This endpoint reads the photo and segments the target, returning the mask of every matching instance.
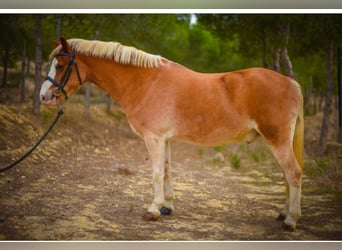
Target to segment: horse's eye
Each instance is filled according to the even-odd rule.
[[[56,66],[56,70],[59,71],[63,70],[63,66],[57,64]]]

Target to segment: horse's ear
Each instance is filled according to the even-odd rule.
[[[60,45],[60,41],[56,40],[55,40],[52,42],[56,47]]]
[[[70,47],[66,39],[62,36],[60,38],[60,42],[62,46],[62,51],[68,53],[70,49]]]

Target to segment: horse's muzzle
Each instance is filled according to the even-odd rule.
[[[53,95],[53,96],[49,98],[44,95],[41,95],[40,98],[41,103],[45,105],[52,106],[57,105],[57,97]]]
[[[46,89],[45,91],[41,91],[40,94],[40,100],[42,104],[50,106],[56,105],[58,102],[59,95],[55,93],[54,93],[52,89]]]

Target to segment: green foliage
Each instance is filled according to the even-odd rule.
[[[316,176],[321,176],[328,168],[330,164],[330,160],[327,158],[318,158],[314,160],[314,162],[304,164],[304,172],[306,175],[315,177]]]
[[[215,146],[214,148],[213,146],[213,150],[218,153],[222,152],[224,150],[225,146]]]
[[[205,72],[217,72],[228,71],[243,67],[248,62],[254,62],[249,58],[244,58],[240,56],[239,45],[239,37],[236,35],[231,36],[231,39],[223,39],[199,23],[190,26],[190,14],[100,14],[65,14],[61,16],[61,34],[67,38],[75,38],[92,39],[97,32],[99,35],[97,39],[107,41],[118,41],[125,45],[134,46],[147,52],[160,55],[195,70]],[[11,29],[4,29],[7,35],[2,37],[20,43],[12,46],[14,52],[10,55],[13,62],[20,59],[21,54],[22,38],[26,41],[27,54],[30,58],[34,58],[34,22],[35,20],[34,15],[0,15],[0,20],[4,27],[8,27]],[[42,36],[43,58],[46,62],[51,51],[54,47],[52,41],[57,39],[56,34],[56,15],[52,14],[42,15]],[[0,45],[4,49],[4,40],[1,40]]]
[[[100,40],[114,40],[126,45],[130,45],[154,54],[159,54],[169,59],[177,61],[181,63],[184,59],[185,55],[184,51],[187,51],[188,47],[188,33],[189,25],[184,17],[179,19],[177,15],[165,14],[118,14],[114,15],[105,15],[103,24],[100,28]]]
[[[328,38],[333,38],[336,45],[340,44],[342,40],[342,15],[324,15],[320,14],[300,15],[284,15],[272,14],[264,15],[260,14],[242,15],[232,14],[226,15],[218,14],[208,15],[198,15],[198,21],[207,28],[222,39],[230,40],[234,35],[238,35],[239,47],[238,49],[240,58],[246,59],[248,58],[255,62],[262,63],[263,66],[271,68],[274,61],[274,53],[275,49],[286,46],[292,62],[296,78],[303,88],[318,93],[326,90],[326,77],[327,73],[326,66],[326,50]],[[286,33],[287,24],[289,24],[289,34]]]
[[[239,40],[237,35],[233,35],[230,40],[223,39],[211,32],[201,24],[197,24],[189,30],[189,48],[187,51],[187,56],[184,65],[189,67],[197,71],[204,72],[225,72],[244,67],[246,62],[241,56],[238,50],[239,44]]]
[[[205,153],[204,149],[200,148],[199,150],[198,148],[198,155],[201,157],[203,157]]]
[[[328,167],[329,165],[329,159],[327,158],[317,158],[319,159],[315,159],[315,162],[319,168],[324,169]]]
[[[239,155],[235,153],[232,153],[230,157],[230,161],[231,165],[234,169],[240,169],[241,165],[241,160]]]
[[[263,152],[259,153],[261,152],[251,152],[251,156],[255,162],[259,163],[265,161],[266,157],[266,156]]]
[[[212,62],[217,60],[220,54],[219,42],[218,38],[213,36],[210,32],[199,25],[195,25],[189,32],[189,37],[190,47],[188,60],[187,64],[190,64],[199,71],[208,71],[208,68],[211,68],[213,64]]]
[[[258,145],[254,151],[250,151],[249,154],[253,160],[257,163],[260,163],[266,161],[269,156],[269,150],[262,145]]]
[[[224,72],[246,67],[263,66],[263,56],[270,68],[273,59],[272,50],[288,41],[288,50],[297,79],[305,89],[311,89],[315,92],[321,92],[326,90],[326,80],[325,51],[327,37],[334,35],[335,44],[340,44],[342,37],[342,15],[285,15],[271,14],[267,15],[255,14],[244,15],[234,14],[197,14],[197,23],[190,25],[190,14],[62,14],[61,19],[61,34],[67,38],[75,37],[87,39],[93,39],[96,33],[100,34],[97,39],[107,41],[116,40],[126,45],[130,45],[154,54],[159,54],[169,59],[184,65],[194,70],[204,72]],[[25,43],[27,57],[34,59],[34,43],[35,15],[27,14],[0,14],[0,23],[3,31],[0,40],[0,53],[4,54],[4,50],[9,50],[10,62],[12,68],[16,61],[20,60],[22,49]],[[43,59],[47,60],[50,52],[54,47],[52,41],[56,39],[56,14],[43,14],[42,19],[42,35]],[[283,30],[289,20],[291,25],[289,39],[284,39]]]
[[[46,108],[47,109],[43,109],[41,112],[41,118],[45,121],[50,121],[54,115],[55,110],[50,109]]]

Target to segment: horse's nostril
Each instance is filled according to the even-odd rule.
[[[45,96],[43,95],[41,95],[41,99],[44,103],[45,100]]]

